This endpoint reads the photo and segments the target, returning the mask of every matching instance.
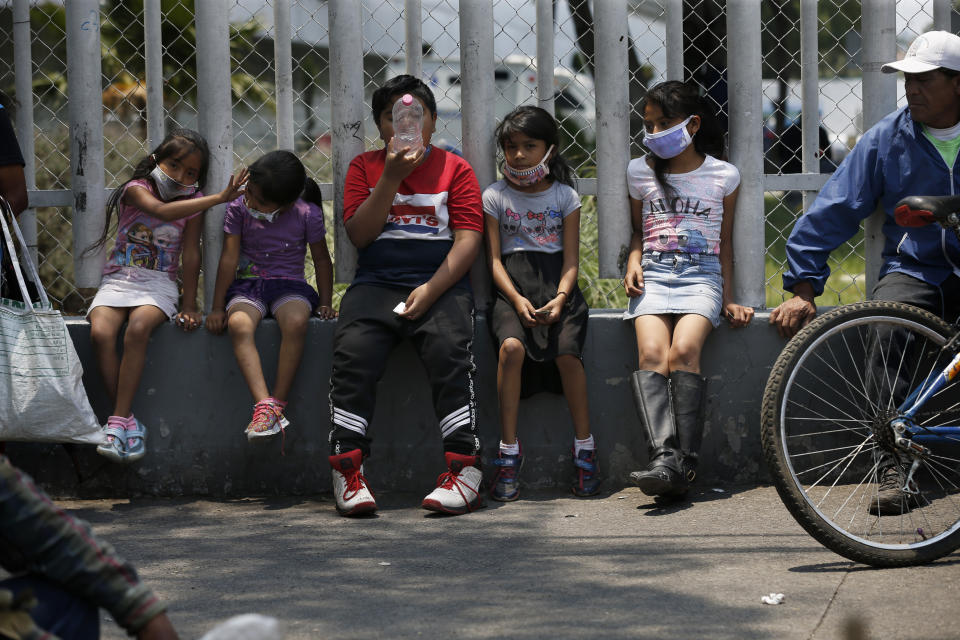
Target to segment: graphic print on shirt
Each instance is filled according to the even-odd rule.
[[[550,209],[543,211],[528,211],[522,214],[507,207],[500,219],[501,231],[506,235],[515,237],[506,241],[506,245],[524,246],[523,237],[525,236],[539,246],[559,243],[563,217],[561,211]]]
[[[665,215],[649,214],[643,217],[644,235],[648,240],[648,250],[665,252],[678,250],[679,245],[679,238],[676,226],[683,221],[683,217],[676,217],[672,215]]]
[[[446,192],[431,194],[396,195],[381,234],[380,238],[437,239],[451,239],[452,235],[449,226],[449,215],[446,205]]]
[[[676,197],[667,202],[663,197],[645,201],[644,226],[648,251],[677,251],[692,254],[705,254],[710,253],[708,241],[704,233],[704,228],[708,223],[712,207],[705,207],[700,199],[693,197]],[[714,252],[718,252],[720,246],[716,246]]]
[[[164,224],[155,228],[153,232],[154,240],[154,244],[157,248],[158,252],[158,264],[157,269],[164,271],[168,270],[174,265],[177,258],[180,239],[180,231],[176,226],[169,224]]]
[[[153,244],[154,236],[153,231],[142,222],[136,222],[126,230],[127,245],[124,254],[125,265],[156,270],[158,266],[158,248]]]

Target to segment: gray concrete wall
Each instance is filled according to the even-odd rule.
[[[148,427],[147,457],[131,466],[118,466],[97,455],[91,447],[10,443],[7,454],[54,494],[79,496],[308,494],[331,490],[327,437],[329,429],[328,393],[334,321],[312,319],[303,360],[286,413],[291,422],[281,455],[281,438],[252,445],[242,433],[251,416],[252,399],[234,360],[229,338],[200,331],[186,335],[168,324],[159,328],[151,339],[147,364],[134,406],[135,413]],[[750,326],[734,331],[724,324],[709,337],[703,358],[705,374],[709,380],[707,420],[701,462],[701,481],[747,482],[765,478],[760,455],[759,418],[762,393],[769,371],[784,343],[768,324],[768,314],[759,314]],[[423,367],[408,344],[400,345],[379,385],[376,412],[369,431],[375,441],[365,470],[373,491],[428,491],[444,468],[439,432]],[[643,466],[647,453],[631,398],[629,376],[636,367],[636,344],[631,325],[620,320],[618,310],[592,311],[585,353],[592,428],[598,443],[605,488],[614,489],[628,484],[628,473]],[[563,486],[571,480],[572,425],[563,397],[542,393],[521,403],[520,432],[526,458],[521,481],[528,487]],[[496,355],[482,318],[478,318],[476,342],[478,417],[486,461],[495,456],[499,433],[496,388]],[[88,323],[73,319],[67,323],[85,369],[84,381],[95,411],[103,421],[110,410],[90,347]],[[280,335],[276,324],[267,320],[256,336],[268,379],[272,380]]]

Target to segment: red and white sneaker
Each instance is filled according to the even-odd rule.
[[[462,455],[446,452],[445,457],[449,470],[439,476],[436,488],[424,498],[422,505],[423,509],[449,514],[463,514],[486,506],[485,501],[480,492],[482,476],[479,457]]]
[[[377,508],[374,498],[368,487],[367,482],[362,472],[362,450],[356,449],[347,453],[328,457],[332,470],[333,489],[338,512],[345,516],[355,516],[374,513]]]

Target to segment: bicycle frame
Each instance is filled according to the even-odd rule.
[[[960,374],[960,352],[956,352],[949,364],[941,372],[931,375],[916,389],[912,392],[898,409],[899,417],[893,421],[893,426],[902,425],[905,433],[909,434],[910,441],[919,443],[942,440],[946,436],[955,436],[960,443],[960,426],[939,426],[923,427],[916,425],[913,421],[917,413],[927,401],[951,382]]]

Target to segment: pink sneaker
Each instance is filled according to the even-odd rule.
[[[248,441],[256,438],[273,436],[289,427],[289,422],[282,413],[284,404],[274,398],[270,397],[255,404],[252,419],[245,431]]]

